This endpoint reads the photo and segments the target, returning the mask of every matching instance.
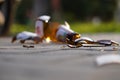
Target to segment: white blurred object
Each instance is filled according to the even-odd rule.
[[[75,42],[80,41],[85,41],[85,40],[93,42],[95,41],[88,37],[81,37],[77,39],[76,38]]]
[[[70,29],[70,25],[69,24],[66,20],[65,22],[65,26]]]
[[[65,25],[60,25],[58,31],[56,33],[56,38],[60,41],[65,41],[66,39],[66,35],[69,33],[73,33],[74,31],[70,29],[70,27],[68,23],[66,22],[65,21]]]
[[[25,40],[29,38],[33,38],[37,36],[37,34],[35,33],[30,32],[26,31],[19,33],[16,37],[16,38],[21,40]]]
[[[44,30],[43,32],[44,26],[43,28],[44,24],[42,21],[37,20],[35,24],[35,32],[41,39],[44,35]]]
[[[30,40],[34,41],[34,43],[39,44],[37,43],[41,42],[41,38],[35,33],[30,32],[26,31],[19,33],[15,36],[12,38],[11,43],[14,43],[16,40],[20,40],[20,43],[25,43],[25,41]]]
[[[120,55],[118,54],[109,54],[105,55],[102,55],[97,57],[96,60],[97,65],[100,66],[107,64],[115,63],[119,63],[120,65]]]
[[[49,21],[51,17],[47,15],[44,15],[37,18],[46,22],[48,22]]]
[[[47,21],[49,21],[51,17],[46,15],[44,15],[39,17],[38,17],[36,22],[35,25],[35,31],[37,35],[41,38],[44,36],[44,24],[47,23],[49,22]]]

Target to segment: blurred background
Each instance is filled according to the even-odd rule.
[[[70,25],[73,30],[80,33],[119,33],[120,31],[120,0],[0,0],[0,36],[10,36],[23,31],[30,31],[34,32],[36,18],[42,15],[49,15],[52,17],[52,21],[56,21],[61,23],[61,24],[65,22],[63,21],[67,21]]]

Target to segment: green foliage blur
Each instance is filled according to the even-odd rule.
[[[107,22],[103,23],[105,22],[99,24],[95,24],[90,22],[78,22],[70,23],[70,25],[71,29],[75,31],[76,32],[80,33],[81,34],[86,33],[84,34],[89,33],[112,33],[110,32],[115,33],[119,33],[120,31],[120,24],[113,21],[111,22],[109,22],[105,23]],[[11,35],[12,35],[22,32],[22,31],[26,31],[35,32],[35,27],[34,26],[30,26],[18,24],[14,24],[11,29]]]
[[[99,18],[103,21],[111,21],[113,19],[115,10],[116,10],[117,6],[117,0],[62,0],[62,8],[65,13],[67,13],[65,16],[69,15],[67,14],[71,15],[70,14],[73,16],[69,16],[67,17],[71,17],[71,19],[75,19],[83,21],[88,21],[90,20],[95,16],[101,17]]]
[[[119,33],[120,31],[120,23],[117,23],[113,21],[111,22],[103,22],[99,24],[95,24],[90,22],[81,22],[83,23],[77,22],[70,24],[71,25],[71,29],[72,29],[77,32],[82,33],[112,33],[110,32],[115,33]]]
[[[30,16],[29,18],[31,11],[31,10],[33,6],[33,1],[35,0],[21,0],[21,1],[16,11],[16,14],[15,19],[16,23],[22,24],[26,25],[24,24],[30,24]]]
[[[10,31],[10,35],[14,35],[21,32],[26,31],[35,32],[35,27],[33,26],[25,25],[16,23],[12,25]]]
[[[91,33],[108,32],[120,32],[120,24],[114,21],[114,15],[115,11],[117,8],[117,0],[61,0],[62,16],[66,20],[67,20],[73,30],[80,33]],[[22,0],[19,7],[18,6],[16,17],[16,23],[14,24],[13,25],[11,29],[11,34],[16,34],[23,31],[29,31],[34,32],[35,30],[34,22],[31,22],[34,24],[30,25],[30,22],[31,24],[29,17],[28,17],[26,12],[28,12],[32,9],[34,0]],[[99,24],[96,24],[92,22],[92,19],[95,17],[99,17],[101,21],[100,22]],[[51,12],[50,10],[49,13]],[[50,15],[51,17],[51,14]]]
[[[64,17],[67,20],[72,22],[75,21],[91,21],[92,18],[96,16],[100,18],[103,21],[112,21],[114,16],[115,11],[117,7],[117,0],[60,0],[61,2],[62,16],[60,17]],[[32,14],[31,10],[33,9],[34,1],[35,0],[22,0],[16,12],[16,22],[20,23],[21,24],[29,24],[30,22],[30,15],[32,15]],[[49,14],[51,17],[52,11],[53,10],[49,9],[48,13],[45,14]],[[48,4],[50,4],[49,0],[48,0]],[[48,6],[46,7],[51,7],[52,9],[52,6]]]

